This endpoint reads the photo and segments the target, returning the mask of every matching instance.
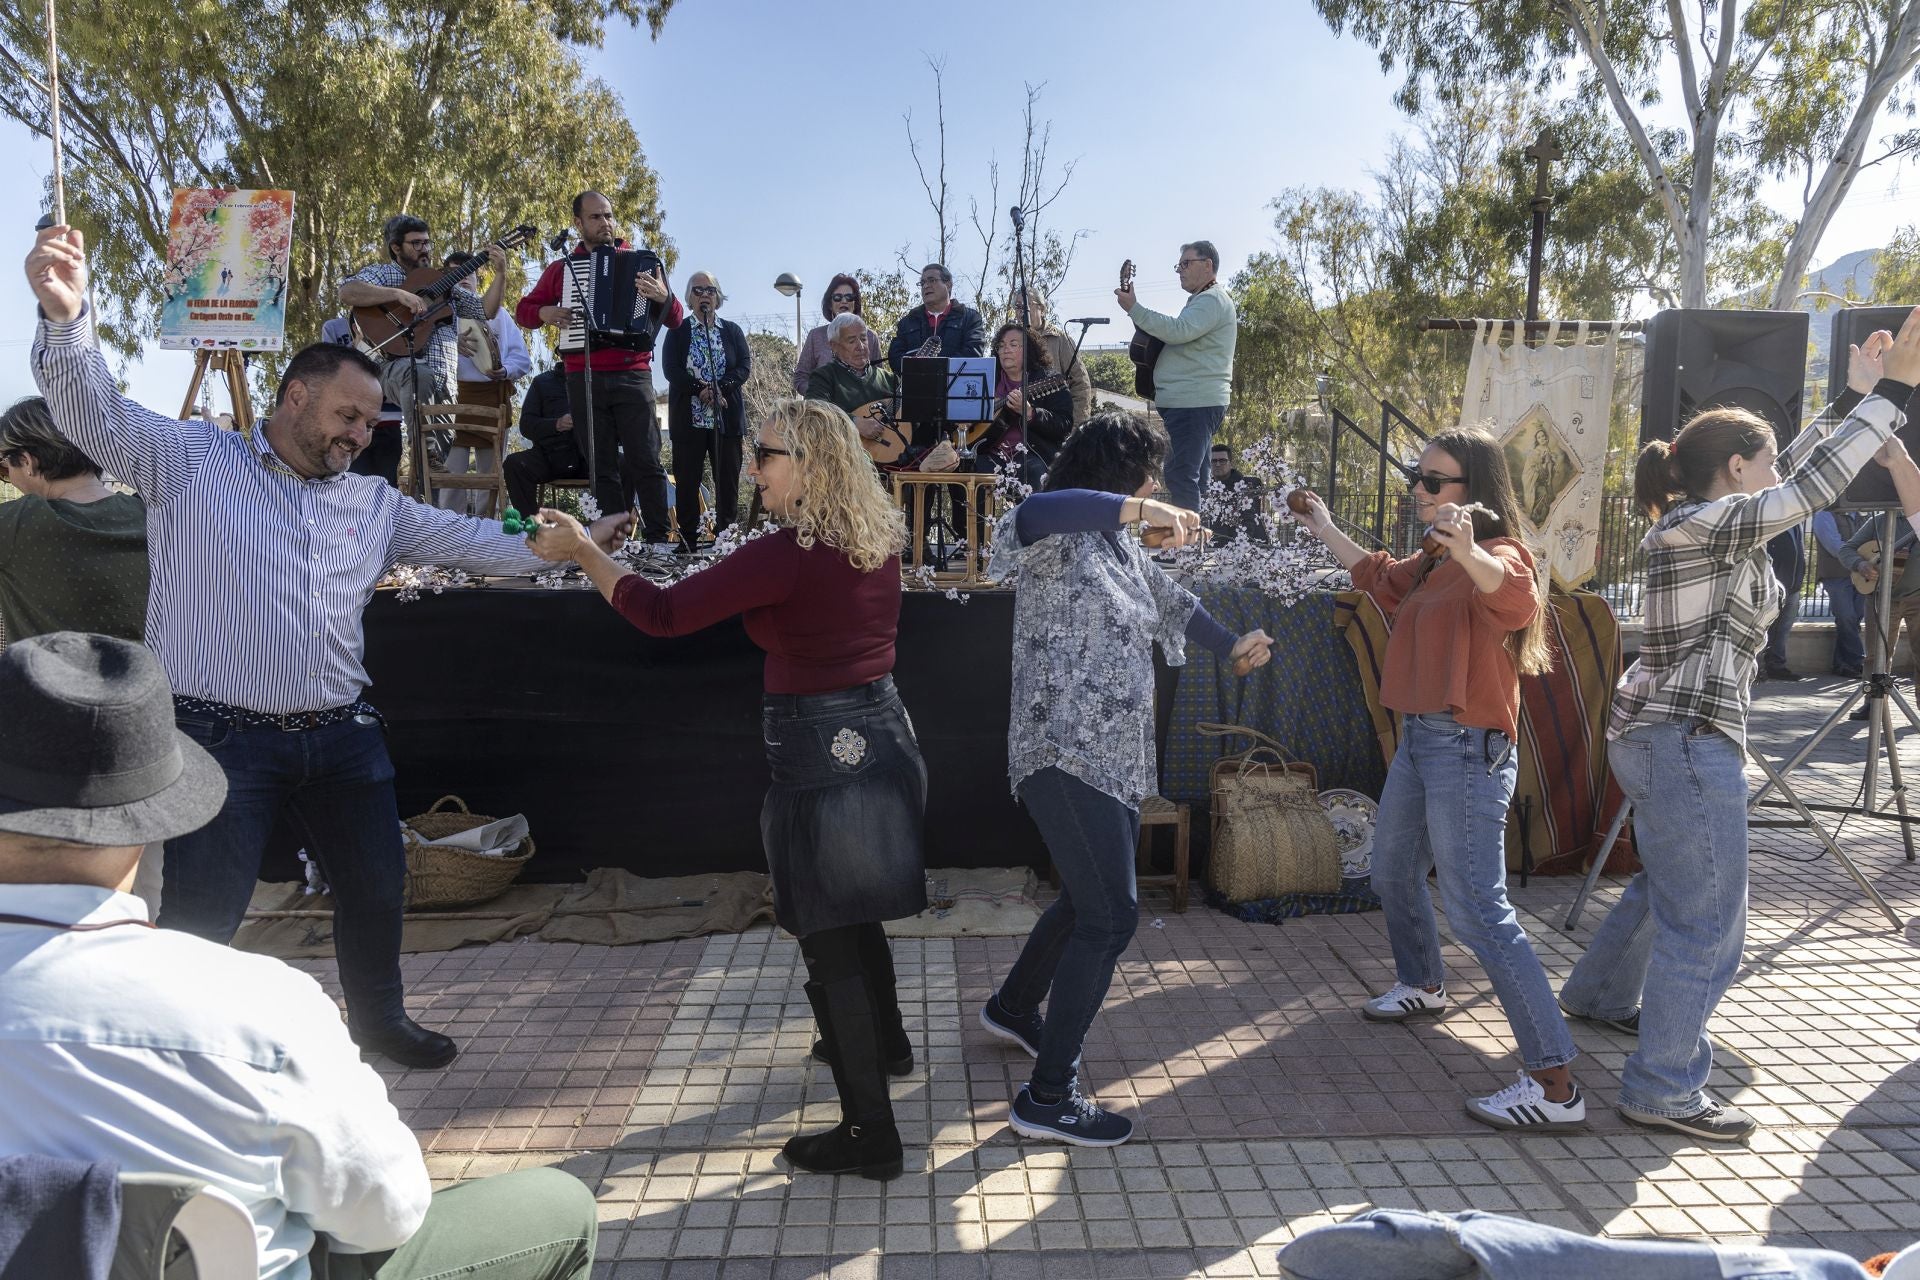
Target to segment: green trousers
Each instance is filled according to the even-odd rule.
[[[542,1166],[467,1182],[435,1193],[423,1223],[414,1236],[396,1250],[358,1255],[329,1254],[319,1246],[311,1256],[315,1280],[588,1280],[595,1249],[597,1218],[594,1196],[578,1179],[561,1171]]]

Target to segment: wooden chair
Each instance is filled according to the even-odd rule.
[[[490,494],[486,516],[497,519],[508,507],[504,475],[507,440],[513,425],[512,406],[495,407],[470,404],[431,404],[420,406],[417,414],[424,426],[416,435],[414,452],[415,472],[421,479],[419,498],[429,505],[434,504],[439,490],[481,490]],[[491,449],[493,460],[490,470],[452,473],[433,466],[426,445],[426,431],[451,430],[473,442],[476,446]]]
[[[557,504],[554,496],[561,490],[583,491],[591,489],[591,481],[586,478],[559,478],[542,482],[536,489],[537,507],[555,508]]]

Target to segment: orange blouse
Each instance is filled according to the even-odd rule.
[[[1505,648],[1506,635],[1527,625],[1541,604],[1532,555],[1518,540],[1501,536],[1478,544],[1504,563],[1505,578],[1495,592],[1480,592],[1464,567],[1445,556],[1415,588],[1422,556],[1395,561],[1385,552],[1376,552],[1351,567],[1354,586],[1372,596],[1392,622],[1379,693],[1384,707],[1407,714],[1450,712],[1464,725],[1501,731],[1516,742],[1520,687],[1514,661]]]

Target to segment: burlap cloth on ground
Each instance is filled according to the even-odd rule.
[[[643,879],[621,869],[603,868],[590,871],[584,885],[519,884],[481,907],[461,911],[408,913],[404,923],[402,952],[437,952],[531,935],[544,941],[626,945],[746,930],[773,920],[771,884],[765,873],[743,872]],[[1038,918],[1033,874],[1025,868],[973,870],[936,870],[929,873],[932,906],[921,916],[887,923],[890,935],[912,937],[1025,935]],[[233,941],[237,948],[287,959],[333,956],[332,899],[326,895],[304,895],[301,883],[257,883],[247,919]]]

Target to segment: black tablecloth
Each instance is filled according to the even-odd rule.
[[[759,732],[763,658],[736,619],[679,640],[647,637],[618,617],[594,591],[526,586],[452,590],[403,604],[383,591],[365,611],[370,700],[387,716],[402,816],[421,812],[443,793],[459,793],[473,808],[497,816],[525,813],[539,851],[525,878],[566,881],[595,866],[618,866],[646,876],[765,868],[758,820],[768,775]],[[895,677],[929,767],[926,864],[953,867],[1046,865],[1038,833],[1007,787],[1005,741],[1010,690],[1012,593],[973,593],[964,604],[938,593],[904,593]],[[273,842],[268,878],[294,878],[293,841],[284,831]]]

